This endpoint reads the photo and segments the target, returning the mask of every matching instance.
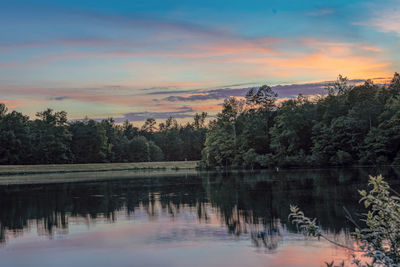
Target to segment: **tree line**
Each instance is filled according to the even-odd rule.
[[[196,160],[200,159],[206,132],[205,120],[207,113],[196,114],[193,121],[184,125],[178,124],[176,120],[171,117],[157,126],[154,119],[148,119],[140,129],[127,121],[122,124],[118,124],[111,118],[99,121],[88,119],[73,121],[68,121],[66,111],[55,112],[50,108],[36,114],[36,119],[30,120],[28,116],[16,111],[8,112],[7,107],[0,103],[0,164],[45,164],[125,162]]]
[[[216,119],[210,123],[202,155],[201,165],[206,168],[225,167],[255,168],[276,166],[291,167],[316,166],[339,166],[359,164],[363,165],[388,164],[400,165],[400,75],[396,72],[390,83],[385,85],[377,85],[369,80],[360,85],[352,85],[347,78],[340,76],[334,83],[327,86],[327,94],[313,97],[307,97],[300,94],[297,98],[288,100],[278,103],[278,95],[267,85],[249,90],[244,99],[231,97],[224,102],[222,111],[218,114]]]
[[[345,77],[339,76],[336,82],[327,86],[327,94],[309,97],[299,94],[297,98],[280,101],[277,94],[267,85],[252,89],[242,98],[229,98],[224,101],[222,111],[206,126],[206,113],[196,114],[191,122],[181,125],[172,117],[159,124],[152,118],[147,119],[140,129],[127,121],[122,124],[116,124],[112,118],[99,121],[87,119],[69,122],[65,111],[55,112],[50,109],[37,113],[34,120],[16,111],[8,112],[5,104],[0,104],[0,164],[37,164],[156,161],[199,160],[201,168],[265,168],[273,166],[292,167],[317,166],[331,166],[389,164],[400,165],[400,75],[396,72],[390,83],[385,85],[377,85],[369,80],[359,85],[352,85]]]

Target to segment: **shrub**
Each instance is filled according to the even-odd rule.
[[[398,194],[389,187],[388,183],[384,181],[383,177],[380,175],[376,177],[370,176],[369,183],[372,188],[370,191],[360,190],[361,200],[368,212],[363,214],[366,227],[361,229],[358,225],[353,235],[356,239],[361,250],[367,257],[371,258],[371,264],[363,265],[360,260],[355,257],[353,263],[357,266],[383,266],[400,267],[400,199]],[[354,250],[331,240],[323,234],[315,219],[311,219],[307,217],[295,206],[290,206],[291,211],[289,218],[298,228],[303,234],[325,239],[337,245],[347,249]],[[327,263],[327,266],[333,266],[333,263]],[[395,194],[391,196],[391,192]]]

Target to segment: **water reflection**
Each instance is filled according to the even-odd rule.
[[[167,217],[173,222],[183,214],[195,214],[197,222],[206,224],[213,223],[224,225],[228,234],[237,239],[244,234],[249,235],[252,245],[270,250],[276,249],[285,231],[293,231],[292,225],[287,223],[289,203],[299,205],[312,217],[317,217],[323,229],[330,233],[348,232],[352,230],[351,226],[345,219],[343,205],[353,214],[361,213],[357,189],[365,187],[369,174],[382,173],[394,188],[399,188],[399,169],[387,168],[385,169],[341,169],[319,170],[298,170],[282,171],[278,173],[265,171],[256,173],[240,172],[220,174],[216,173],[201,173],[193,175],[181,175],[166,177],[139,178],[108,181],[34,185],[18,185],[0,186],[0,239],[4,245],[9,238],[21,235],[35,227],[39,235],[53,236],[55,232],[67,234],[71,220],[89,225],[99,219],[115,222],[121,213],[131,217],[140,212],[146,214],[147,220],[154,221]]]

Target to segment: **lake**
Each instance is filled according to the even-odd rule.
[[[400,169],[390,168],[350,168],[346,169],[303,170],[215,173],[178,171],[168,175],[147,173],[142,177],[136,174],[129,179],[129,172],[123,172],[123,178],[106,179],[74,182],[38,184],[0,185],[0,266],[198,266],[325,266],[324,261],[351,261],[350,253],[327,242],[305,237],[296,233],[296,228],[288,222],[289,204],[298,205],[308,216],[317,218],[325,233],[337,241],[350,245],[354,242],[349,235],[353,228],[352,224],[345,219],[344,207],[355,216],[363,212],[356,189],[367,188],[368,175],[382,173],[394,189],[400,189]]]

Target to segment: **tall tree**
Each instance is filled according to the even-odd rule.
[[[51,109],[47,109],[36,114],[38,119],[35,120],[30,123],[32,138],[32,156],[35,163],[47,164],[52,163],[66,163],[71,162],[71,149],[70,151],[72,136],[67,123],[67,114],[65,111],[55,112]]]
[[[31,163],[31,141],[30,130],[28,126],[28,120],[29,118],[21,113],[14,111],[10,113],[6,113],[7,109],[4,104],[0,104],[0,164],[24,164]]]
[[[70,128],[73,138],[72,137],[71,147],[75,158],[75,162],[79,163],[100,162],[106,162],[107,160],[108,149],[107,140],[106,129],[105,131],[104,126],[93,120],[85,120],[83,121],[78,121],[71,123]]]
[[[266,146],[264,151],[269,151],[269,142],[270,120],[272,112],[277,108],[275,104],[278,96],[278,94],[272,90],[273,89],[265,84],[257,89],[254,88],[250,89],[246,95],[246,102],[249,107],[249,113],[261,113],[266,120],[261,124],[265,124],[265,131],[264,136],[266,136],[267,142],[265,142]],[[252,116],[257,116],[256,114]]]

